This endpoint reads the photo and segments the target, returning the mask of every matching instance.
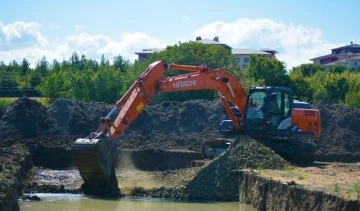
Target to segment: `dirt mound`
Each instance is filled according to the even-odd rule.
[[[47,111],[49,116],[57,121],[62,131],[71,135],[86,136],[95,131],[99,123],[100,117],[105,116],[110,112],[112,106],[104,103],[98,102],[94,102],[86,103],[79,101],[73,101],[65,99],[60,99],[55,101]]]
[[[84,138],[92,132],[96,130],[99,124],[99,118],[108,114],[114,106],[96,101],[88,103],[64,99],[60,99],[55,102],[48,108],[42,106],[39,102],[26,98],[19,98],[5,110],[0,121],[0,146],[8,146],[14,143],[21,142],[26,144],[30,149],[34,159],[34,164],[43,166],[54,169],[63,168],[71,163],[71,158],[66,158],[66,156],[70,156],[69,149],[72,143],[78,138]],[[216,137],[218,132],[217,128],[220,121],[226,114],[220,103],[199,100],[181,103],[179,102],[167,102],[160,104],[147,106],[129,128],[118,141],[119,149],[189,149],[199,151],[201,142],[207,138]]]
[[[283,169],[288,163],[271,149],[250,138],[242,137],[228,150],[223,154],[211,162],[205,165],[195,177],[190,181],[186,187],[188,196],[189,199],[204,200],[218,200],[222,201],[237,200],[238,189],[239,185],[238,180],[238,170],[246,168],[255,169]]]
[[[225,112],[222,106],[219,102],[215,102],[199,100],[181,102],[167,102],[147,107],[138,117],[129,128],[120,140],[119,145],[122,148],[150,148],[173,149],[181,149],[200,150],[200,143],[208,138],[215,138],[218,134],[218,126],[222,118],[225,118]]]
[[[209,101],[196,100],[182,103],[178,102],[167,102],[146,107],[143,111],[119,140],[119,147],[127,149],[152,148],[170,149],[179,148],[185,148],[200,149],[200,143],[205,139],[215,137],[218,133],[217,126],[226,113],[219,102],[216,103]],[[111,111],[113,105],[97,102],[86,103],[79,101],[74,101],[63,99],[59,99],[48,108],[43,107],[39,102],[26,98],[20,98],[7,108],[1,119],[0,125],[1,137],[37,138],[41,137],[49,141],[49,137],[57,136],[85,137],[97,129],[100,117],[105,116]],[[75,140],[71,140],[65,147],[68,147]]]
[[[313,139],[313,143],[315,143],[315,151],[317,160],[328,161],[335,161],[352,162],[360,160],[360,155],[359,151],[360,147],[360,109],[352,108],[347,108],[346,106],[337,104],[332,105],[321,103],[314,106],[319,109],[321,113],[322,127],[321,136],[317,139]]]
[[[25,98],[20,98],[8,107],[7,107],[2,116],[0,122],[0,131],[1,137],[10,137],[8,136],[24,139],[29,138],[33,138],[44,135],[54,134],[58,134],[60,131],[55,121],[50,118],[45,108],[38,102],[24,97]]]
[[[2,111],[0,122],[0,146],[8,146],[16,142],[22,142],[29,146],[37,161],[43,164],[49,165],[53,168],[58,165],[62,167],[68,165],[71,159],[64,159],[70,154],[68,150],[73,142],[78,138],[82,138],[95,131],[99,123],[99,118],[108,114],[114,105],[97,102],[85,102],[60,99],[47,108],[36,101],[28,98],[20,98]],[[185,102],[167,102],[147,106],[123,135],[118,142],[119,149],[161,149],[165,150],[186,149],[200,151],[200,145],[202,141],[219,136],[218,127],[221,120],[227,117],[223,107],[219,101],[194,100]],[[356,161],[360,160],[360,142],[358,138],[360,131],[360,109],[350,109],[340,105],[320,104],[314,106],[320,109],[322,116],[322,133],[320,138],[315,141],[316,159],[321,160]],[[54,148],[50,154],[43,151],[50,147]]]

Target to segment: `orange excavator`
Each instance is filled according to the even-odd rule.
[[[213,90],[218,92],[222,103],[229,117],[228,121],[221,122],[219,130],[225,134],[247,135],[267,145],[288,160],[309,162],[313,162],[313,152],[312,145],[293,138],[301,136],[319,137],[321,128],[320,113],[318,109],[308,109],[292,108],[292,100],[291,89],[284,87],[253,87],[247,92],[240,81],[230,72],[220,69],[211,69],[204,66],[195,66],[172,64],[168,65],[162,61],[156,61],[149,65],[147,69],[138,77],[130,88],[115,105],[106,117],[101,117],[98,129],[87,137],[77,139],[72,146],[72,154],[74,162],[83,180],[82,189],[87,194],[113,195],[119,193],[118,185],[114,168],[114,163],[116,155],[116,142],[129,126],[149,103],[157,92],[168,92],[194,90]],[[165,77],[165,72],[172,70],[186,71],[185,74],[169,77]],[[234,107],[238,113],[234,112]]]

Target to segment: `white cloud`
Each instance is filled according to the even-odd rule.
[[[78,24],[74,26],[76,30],[77,29],[80,30],[85,29],[85,26],[84,25],[80,25]]]
[[[60,26],[56,24],[48,24],[48,27],[52,29],[60,29]]]
[[[190,21],[190,19],[188,15],[183,15],[180,19],[181,22],[186,22]]]
[[[22,48],[30,46],[43,46],[48,44],[47,38],[40,33],[39,29],[41,25],[36,23],[30,22],[15,22],[11,24],[5,25],[0,22],[0,51],[5,50]]]
[[[233,22],[225,23],[227,22],[218,21],[205,25],[195,31],[193,36],[199,36],[211,39],[216,36],[219,36],[220,42],[226,43],[234,48],[254,48],[258,49],[265,48],[271,48],[276,50],[280,53],[277,56],[280,60],[285,62],[288,69],[303,63],[311,63],[309,59],[330,53],[330,49],[344,45],[343,43],[331,43],[326,41],[323,37],[322,30],[315,28],[307,28],[303,26],[290,23],[277,22],[269,19],[253,19],[241,18]]]
[[[104,54],[106,58],[112,61],[113,57],[119,54],[133,61],[138,56],[134,53],[144,48],[157,47],[162,47],[166,46],[156,39],[144,33],[136,32],[123,34],[116,40],[101,34],[95,35],[84,33],[68,36],[63,39],[57,38],[52,41],[43,36],[39,30],[39,25],[35,23],[28,23],[23,22],[6,25],[0,24],[0,61],[7,63],[13,60],[20,61],[24,58],[28,59],[32,67],[33,67],[42,56],[45,56],[50,63],[54,58],[61,62],[63,58],[68,59],[75,50],[79,55],[84,54],[87,58],[100,60],[102,54]],[[25,45],[20,48],[18,43],[28,43]],[[7,48],[2,48],[5,44]],[[31,42],[28,41],[30,37]]]
[[[105,35],[99,34],[89,34],[84,32],[65,37],[55,38],[51,40],[44,36],[40,30],[42,25],[30,22],[17,22],[6,25],[0,22],[0,61],[7,63],[14,59],[20,61],[24,58],[28,59],[33,66],[43,55],[50,61],[57,58],[57,60],[68,59],[75,50],[79,54],[83,54],[88,58],[100,60],[102,54],[111,61],[113,57],[119,54],[133,61],[138,56],[134,53],[144,48],[160,47],[176,44],[180,39],[183,43],[192,40],[197,36],[211,39],[218,35],[221,41],[235,48],[273,48],[279,52],[278,58],[286,63],[289,68],[302,63],[309,63],[311,58],[330,53],[330,49],[344,44],[334,44],[326,41],[323,37],[321,30],[308,28],[298,25],[282,23],[267,19],[248,19],[242,18],[234,22],[228,23],[217,21],[204,26],[196,30],[190,38],[182,37],[172,43],[163,43],[157,39],[145,33],[137,32],[123,34],[116,38],[111,38]],[[56,23],[52,26],[56,28]]]

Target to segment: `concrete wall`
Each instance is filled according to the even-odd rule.
[[[236,59],[236,60],[238,64],[241,68],[246,68],[246,66],[248,63],[250,59],[250,55],[235,55]]]
[[[349,66],[351,69],[355,69],[360,67],[360,59],[356,60],[349,61]]]

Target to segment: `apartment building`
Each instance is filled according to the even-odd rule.
[[[260,56],[261,56],[275,57],[275,54],[279,52],[276,51],[271,49],[264,49],[260,50],[254,49],[247,49],[235,48],[233,49],[232,50],[232,54],[235,55],[237,63],[241,68],[245,69],[250,60],[250,55],[254,54]]]
[[[246,68],[246,67],[250,60],[250,55],[254,54],[256,55],[263,56],[276,57],[277,52],[276,50],[268,49],[260,49],[262,50],[254,49],[232,48],[232,47],[226,44],[219,41],[219,37],[217,36],[212,39],[203,39],[199,36],[197,36],[195,42],[201,43],[205,44],[218,45],[222,46],[229,50],[234,55],[235,55],[237,63],[238,63],[241,68]],[[150,55],[155,52],[159,52],[163,50],[165,50],[165,48],[150,48],[148,49],[142,49],[142,51],[136,52],[134,53],[138,55],[138,60],[140,61],[149,58]]]
[[[348,67],[351,69],[355,69],[360,67],[360,46],[359,44],[355,44],[351,41],[350,45],[342,46],[337,48],[331,49],[331,54],[329,54],[310,59],[315,64],[321,65],[328,66],[340,65]]]

